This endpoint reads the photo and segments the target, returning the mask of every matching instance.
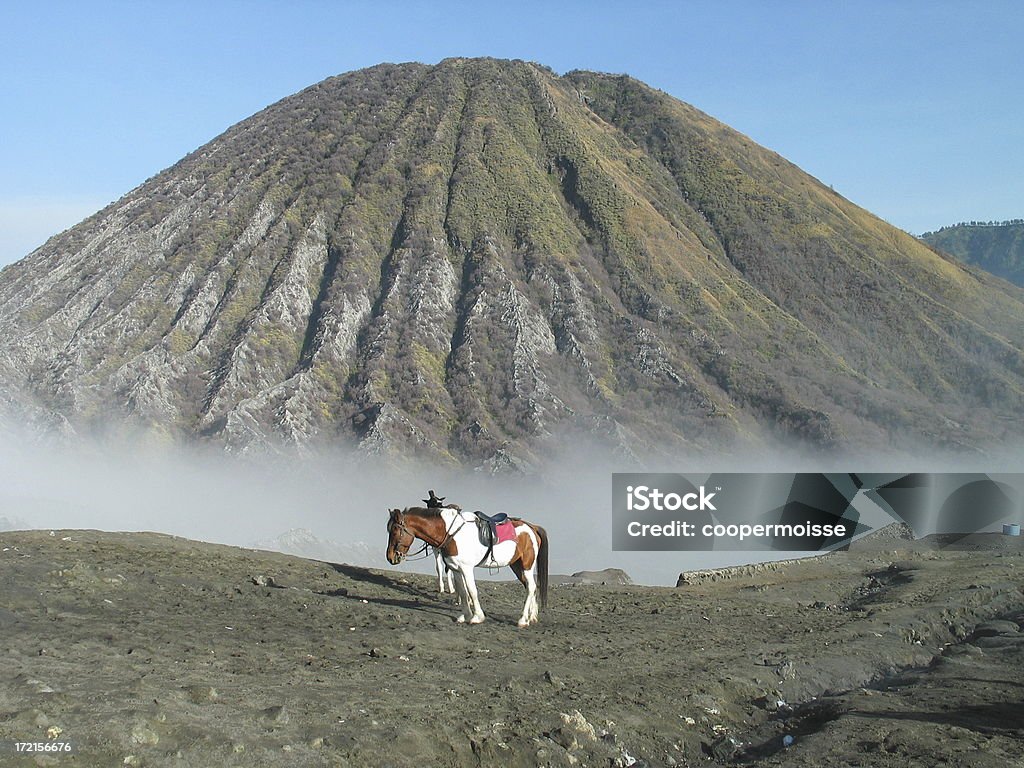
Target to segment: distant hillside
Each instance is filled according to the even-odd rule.
[[[0,531],[22,530],[26,530],[30,528],[28,524],[19,518],[7,515],[0,515]]]
[[[942,228],[935,232],[929,232],[921,235],[921,239],[936,248],[1016,284],[1024,287],[1024,220],[1018,219],[1005,222],[993,223],[970,222]]]
[[[863,210],[776,154],[683,102],[626,76],[575,71],[562,76],[531,62],[451,58],[437,65],[383,65],[327,79],[245,120],[0,274],[0,411],[60,435],[146,431],[153,439],[213,441],[235,452],[347,442],[372,455],[424,457],[492,469],[542,464],[546,445],[573,435],[638,454],[658,448],[674,454],[794,441],[815,450],[931,445],[978,451],[1015,436],[1024,416],[1024,291],[939,253]]]
[[[254,543],[252,548],[279,552],[309,559],[313,559],[336,563],[372,567],[381,565],[383,559],[379,551],[371,551],[365,542],[356,542],[345,544],[317,537],[312,531],[304,528],[294,528],[275,538],[261,540]]]

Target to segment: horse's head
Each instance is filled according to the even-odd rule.
[[[404,513],[398,509],[391,509],[387,526],[389,536],[386,557],[389,563],[393,565],[399,564],[406,556],[415,539],[414,535],[408,530]]]

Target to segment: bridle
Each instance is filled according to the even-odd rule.
[[[461,520],[462,524],[454,531],[446,529],[445,536],[437,546],[425,540],[423,546],[418,550],[410,555],[409,550],[417,537],[405,524],[405,513],[396,509],[394,520],[388,525],[389,534],[393,535],[393,531],[397,527],[401,534],[407,534],[410,538],[409,543],[405,545],[403,551],[400,539],[395,541],[395,552],[398,558],[398,564],[409,558],[423,554],[423,559],[429,557],[425,553],[428,548],[442,549],[461,528],[465,522],[458,513],[452,522],[452,526],[457,521]]]
[[[409,542],[403,546],[401,538],[395,539],[395,551],[399,564],[409,556],[409,550],[415,541],[416,537],[414,533],[408,529],[405,523],[405,514],[397,509],[393,520],[389,525],[389,534],[394,535],[394,531],[396,526],[401,535],[409,535]],[[425,551],[429,545],[425,542],[424,545],[418,552],[412,554],[417,555]]]

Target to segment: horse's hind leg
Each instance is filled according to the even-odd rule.
[[[524,531],[518,536],[517,549],[518,558],[513,566],[513,570],[527,589],[527,596],[524,606],[522,615],[518,623],[521,628],[538,621],[539,615],[539,604],[537,576],[537,553],[540,546],[532,531]]]
[[[538,621],[539,613],[539,607],[537,595],[538,591],[537,584],[534,572],[534,567],[529,569],[525,569],[523,573],[523,580],[527,589],[527,597],[524,606],[522,615],[517,626],[525,627]]]
[[[534,567],[526,571],[525,574],[528,584],[528,598],[529,614],[528,623],[536,623],[539,619],[539,609],[538,586],[536,578],[536,568]]]
[[[517,561],[510,563],[510,567],[517,577],[527,590],[527,596],[521,617],[517,623],[519,627],[524,627],[528,626],[531,620],[536,621],[536,586],[535,581],[531,582],[529,575],[531,570],[524,569],[521,561]]]
[[[526,580],[523,567],[521,562],[517,560],[509,564],[510,568],[522,584],[528,589],[528,583]]]

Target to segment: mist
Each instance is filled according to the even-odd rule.
[[[419,463],[412,465],[338,449],[313,453],[289,451],[259,456],[233,456],[214,446],[156,447],[142,440],[80,442],[73,446],[42,444],[11,434],[0,438],[0,523],[16,528],[159,532],[194,539],[245,547],[272,540],[293,529],[308,529],[317,539],[342,545],[342,557],[353,546],[353,564],[390,569],[385,559],[387,510],[421,504],[429,488],[467,510],[504,511],[544,526],[550,535],[552,574],[621,567],[636,583],[674,585],[681,571],[792,557],[801,553],[729,552],[616,552],[612,550],[611,493],[613,472],[796,472],[805,471],[1020,472],[1022,451],[1015,446],[989,456],[968,457],[919,452],[836,456],[777,449],[716,454],[668,455],[646,460],[624,457],[602,446],[575,442],[550,449],[548,459],[535,474],[495,476],[470,470]],[[404,563],[400,568],[432,573],[433,559]],[[873,528],[893,521],[879,509],[877,515],[860,520]],[[512,579],[507,569],[489,577]]]

